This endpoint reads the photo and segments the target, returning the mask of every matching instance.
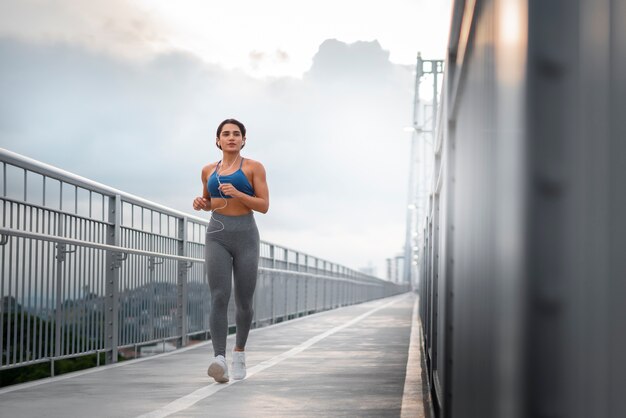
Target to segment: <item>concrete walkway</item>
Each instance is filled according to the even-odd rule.
[[[0,409],[2,417],[167,417],[424,417],[423,389],[420,364],[417,326],[411,331],[417,305],[414,294],[406,294],[320,313],[252,331],[247,344],[248,378],[219,385],[205,375],[212,353],[210,341],[170,353],[69,374],[0,390]],[[229,336],[227,351],[232,349],[235,336]],[[407,361],[411,352],[411,360],[407,369]]]

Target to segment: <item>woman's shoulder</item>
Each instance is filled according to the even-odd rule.
[[[209,163],[202,168],[202,175],[203,179],[206,179],[215,169],[218,163],[219,162],[212,162],[210,163]]]
[[[245,164],[252,169],[264,169],[263,164],[260,162],[256,160],[251,159],[246,157],[244,161],[244,165]]]

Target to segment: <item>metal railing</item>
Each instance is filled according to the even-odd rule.
[[[0,370],[50,361],[53,376],[55,360],[105,352],[107,363],[117,362],[118,351],[124,349],[136,353],[139,346],[171,341],[178,347],[186,345],[191,335],[208,334],[210,297],[204,264],[204,239],[208,221],[171,209],[0,148],[2,194],[0,238],[0,337]],[[408,289],[301,252],[261,241],[258,281],[254,299],[254,327],[310,313],[400,293]],[[234,304],[230,303],[229,326],[234,326]]]

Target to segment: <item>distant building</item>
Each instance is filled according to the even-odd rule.
[[[404,254],[399,254],[394,257],[386,259],[387,265],[387,279],[394,283],[404,283]]]
[[[372,264],[370,263],[368,266],[359,268],[359,272],[364,273],[364,274],[376,277],[377,275],[377,271],[376,267]]]

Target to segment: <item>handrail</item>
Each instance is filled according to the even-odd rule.
[[[8,236],[13,236],[65,244],[85,247],[109,251],[119,254],[132,254],[150,257],[155,257],[187,262],[203,264],[205,260],[196,258],[174,255],[134,249],[126,247],[95,243],[86,241],[37,233],[21,231],[11,228],[0,227],[0,245],[5,245],[8,241]],[[375,283],[364,283],[361,281],[349,278],[335,277],[307,272],[289,271],[289,273],[295,276],[313,276],[330,280],[341,281],[359,284],[363,284],[375,286],[379,284]],[[268,272],[285,272],[286,270],[263,267],[258,268]]]
[[[0,148],[0,160],[7,163],[33,172],[48,177],[111,197],[118,195],[126,202],[136,204],[149,209],[153,209],[163,213],[185,218],[191,219],[199,223],[208,223],[205,219],[182,212],[114,188],[58,168],[5,149]]]
[[[203,259],[175,255],[171,254],[154,252],[134,249],[126,247],[104,244],[97,243],[75,239],[25,231],[17,230],[12,228],[0,227],[0,236],[6,236],[10,235],[20,237],[39,240],[86,247],[103,250],[111,251],[115,253],[132,254],[170,259],[178,261],[187,261],[195,263],[204,263]]]

